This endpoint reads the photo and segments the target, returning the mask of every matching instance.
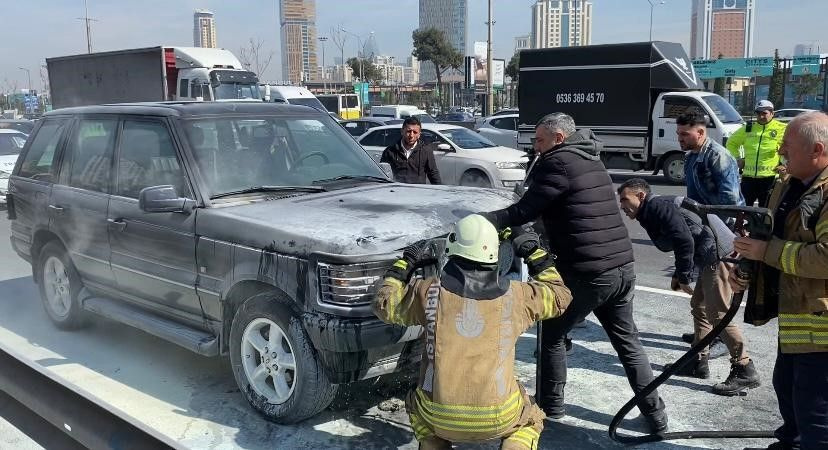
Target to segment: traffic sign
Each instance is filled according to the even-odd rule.
[[[820,71],[820,55],[802,55],[800,56],[794,56],[793,59],[791,73],[793,75],[807,75],[809,74],[818,75]]]

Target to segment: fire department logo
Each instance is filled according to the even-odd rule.
[[[776,130],[772,130],[770,133],[771,138],[776,138],[778,133],[777,132]]]
[[[477,301],[470,299],[465,299],[462,311],[456,315],[455,322],[457,332],[462,336],[468,338],[473,338],[477,337],[482,333],[484,326],[484,320],[482,315],[478,309]]]

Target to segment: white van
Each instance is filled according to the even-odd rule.
[[[260,90],[263,101],[268,102],[285,103],[297,105],[309,106],[321,111],[326,111],[324,105],[306,88],[299,86],[276,85],[260,84]]]
[[[397,119],[404,119],[411,116],[415,116],[423,123],[434,123],[436,122],[427,112],[412,105],[386,105],[382,106],[372,106],[370,112],[370,116],[375,117]]]

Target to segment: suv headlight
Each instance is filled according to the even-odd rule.
[[[499,169],[526,169],[526,163],[520,162],[497,162],[495,166]]]
[[[369,304],[373,301],[375,294],[379,289],[382,278],[385,272],[391,265],[392,261],[384,261],[341,265],[337,264],[318,263],[317,270],[320,299],[326,303],[348,306],[357,306]]]

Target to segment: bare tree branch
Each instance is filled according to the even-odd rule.
[[[331,35],[330,39],[339,50],[342,59],[344,57],[344,49],[346,44],[348,35],[342,31],[341,25],[338,27],[331,27]],[[343,59],[342,64],[346,64],[346,61]]]
[[[264,43],[262,40],[255,41],[251,37],[249,40],[248,47],[241,48],[239,52],[239,59],[244,67],[248,70],[252,71],[260,77],[270,64],[274,54],[274,50],[264,54],[262,50]]]

